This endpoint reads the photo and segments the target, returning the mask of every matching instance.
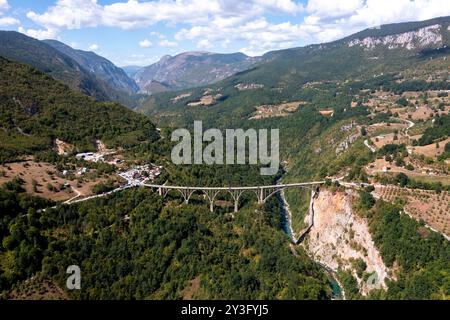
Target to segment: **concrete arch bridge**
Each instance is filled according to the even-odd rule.
[[[170,191],[176,191],[180,193],[186,204],[188,203],[193,194],[197,192],[205,195],[209,202],[211,212],[214,212],[214,202],[219,194],[230,194],[234,202],[234,212],[239,211],[239,201],[244,193],[252,193],[256,195],[258,204],[264,204],[270,197],[287,188],[316,188],[325,183],[325,181],[318,181],[316,182],[308,182],[300,183],[282,184],[262,186],[240,187],[205,187],[183,186],[160,185],[143,183],[142,186],[154,189],[159,192],[160,196],[165,197]]]

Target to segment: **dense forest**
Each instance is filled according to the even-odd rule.
[[[0,57],[0,162],[11,160],[18,156],[51,149],[56,138],[76,146],[78,150],[93,150],[93,139],[102,139],[109,147],[120,146],[125,148],[137,145],[143,141],[155,141],[158,137],[155,127],[147,117],[135,113],[116,103],[99,102],[91,98],[75,92],[44,74],[28,66],[12,62]]]
[[[396,263],[397,275],[397,280],[389,282],[387,292],[377,292],[383,297],[389,299],[413,299],[417,300],[428,299],[448,299],[450,295],[450,249],[449,242],[443,236],[429,230],[421,223],[413,220],[405,214],[401,214],[402,206],[378,201],[376,205],[366,213],[375,243],[379,249],[384,261],[388,267],[393,267]]]
[[[20,191],[20,180],[1,188],[1,211],[10,213],[2,217],[1,232],[3,247],[0,251],[0,286],[4,298],[8,298],[8,292],[22,281],[36,274],[45,279],[53,279],[63,288],[67,277],[65,270],[68,265],[79,265],[83,273],[82,291],[71,293],[71,298],[94,299],[179,299],[188,295],[195,298],[215,299],[325,299],[331,296],[329,280],[319,266],[312,262],[300,248],[297,253],[300,257],[294,256],[289,249],[287,238],[279,228],[280,219],[277,201],[271,201],[264,207],[247,206],[234,216],[219,208],[215,213],[210,213],[200,200],[194,200],[192,205],[180,206],[181,200],[171,196],[165,201],[150,190],[136,190],[120,193],[108,198],[42,211],[35,210],[45,205],[41,200],[30,198]],[[191,289],[191,282],[197,283],[197,287]]]

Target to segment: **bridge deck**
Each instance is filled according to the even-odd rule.
[[[226,191],[241,190],[250,190],[273,189],[279,188],[300,187],[306,187],[310,186],[321,185],[325,183],[325,181],[319,181],[315,182],[296,183],[288,184],[281,184],[275,185],[259,186],[237,187],[203,187],[181,186],[162,185],[150,184],[142,184],[142,186],[153,188],[159,188],[179,190],[222,190]]]

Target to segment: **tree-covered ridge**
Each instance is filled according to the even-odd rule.
[[[74,145],[80,150],[92,148],[92,139],[100,139],[110,146],[128,147],[137,144],[141,141],[154,141],[157,137],[155,127],[147,117],[135,113],[116,103],[99,102],[91,98],[75,92],[44,74],[28,66],[13,62],[0,57],[0,117],[1,129],[0,156],[3,161],[18,155],[51,148],[54,139],[58,138]]]
[[[110,79],[104,79],[98,70],[93,72],[65,53],[59,51],[43,41],[40,41],[17,32],[11,31],[0,31],[0,56],[21,63],[29,65],[51,76],[55,79],[67,85],[72,89],[93,97],[101,101],[115,101],[130,107],[135,107],[143,96],[128,92],[110,83]]]
[[[425,228],[423,224],[413,220],[402,212],[401,206],[378,201],[375,207],[366,213],[374,240],[381,253],[383,260],[387,266],[394,269],[398,280],[389,282],[389,288],[386,293],[380,293],[382,297],[390,299],[412,299],[416,300],[429,299],[450,299],[450,246],[448,241],[441,235]]]
[[[98,98],[104,100],[108,99],[107,89],[105,83],[99,82],[97,78],[81,67],[77,62],[66,55],[61,53],[45,43],[17,32],[9,31],[0,31],[0,40],[2,44],[0,48],[0,55],[11,60],[30,65],[66,84],[73,89]]]
[[[450,135],[450,115],[445,115],[436,118],[433,124],[433,127],[427,129],[417,143],[420,145],[425,145],[433,143],[437,139],[444,139]]]
[[[445,60],[449,55],[449,16],[418,23],[390,25],[377,29],[370,29],[341,40],[330,43],[277,51],[266,54],[263,60],[251,69],[237,74],[210,86],[189,90],[190,97],[178,100],[174,98],[188,92],[162,93],[151,97],[138,108],[143,112],[152,115],[158,115],[158,121],[165,124],[179,124],[184,119],[188,124],[193,119],[202,119],[215,123],[234,123],[238,121],[247,120],[254,111],[256,106],[267,104],[276,104],[288,101],[303,100],[314,95],[328,98],[330,93],[334,93],[333,99],[327,99],[327,105],[319,105],[325,108],[334,108],[335,104],[346,98],[348,93],[359,94],[359,85],[363,84],[365,89],[378,89],[382,86],[386,90],[398,92],[435,89],[446,90],[450,88],[446,79],[438,79],[428,82],[424,79],[399,79],[405,71],[417,69],[425,65],[432,59],[437,60],[443,71],[446,66]],[[377,37],[412,31],[437,24],[441,25],[442,42],[410,50],[403,47],[393,48],[383,45],[378,46],[371,50],[358,46],[349,46],[348,41],[362,37]],[[189,107],[187,103],[199,100],[209,88],[215,94],[222,94],[215,104],[207,107]],[[240,90],[236,86],[241,85],[257,85],[254,89]]]
[[[177,299],[189,297],[200,299],[323,299],[330,298],[330,288],[328,280],[319,267],[308,258],[301,249],[297,250],[298,257],[292,254],[285,236],[279,228],[280,218],[275,200],[262,207],[247,206],[233,217],[221,209],[212,214],[200,203],[180,207],[181,200],[170,197],[165,201],[155,193],[142,189],[115,194],[107,199],[101,199],[39,212],[34,209],[38,204],[28,202],[18,203],[20,199],[13,195],[10,189],[5,187],[0,190],[1,199],[9,199],[0,203],[3,210],[6,206],[18,208],[18,212],[3,216],[1,232],[3,246],[0,250],[0,290],[5,298],[19,282],[37,274],[41,277],[52,280],[64,288],[67,275],[66,266],[74,264],[79,265],[82,271],[83,282],[81,291],[68,293],[76,299]],[[190,285],[194,280],[199,287]]]

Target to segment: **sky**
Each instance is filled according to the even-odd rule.
[[[423,20],[450,15],[450,0],[244,0],[79,0],[0,0],[0,29],[17,31],[38,39],[57,39],[77,49],[92,51],[109,59],[119,66],[137,65],[144,66],[155,62],[165,55],[173,55],[187,51],[207,51],[224,53],[241,52],[251,56],[261,55],[269,51],[335,40],[364,29],[390,23]]]

